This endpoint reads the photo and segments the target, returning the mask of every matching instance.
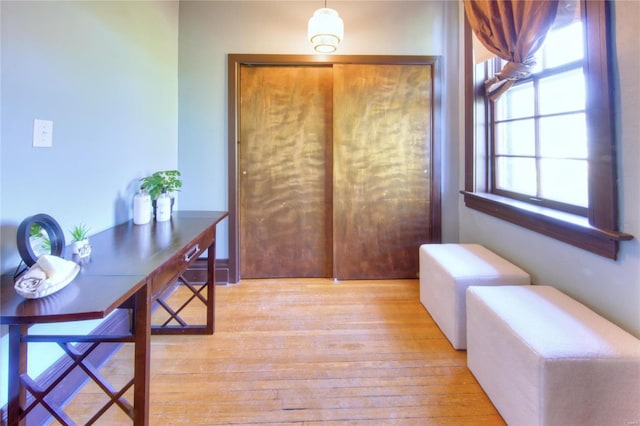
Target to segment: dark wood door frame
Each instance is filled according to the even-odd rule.
[[[430,214],[433,219],[430,232],[435,243],[441,241],[441,210],[440,155],[441,136],[440,129],[441,104],[440,83],[441,74],[439,57],[433,56],[342,55],[280,55],[258,54],[228,54],[228,150],[229,232],[229,283],[237,283],[240,279],[240,247],[239,202],[238,190],[239,186],[238,151],[240,120],[239,108],[240,84],[240,66],[245,65],[308,65],[357,64],[400,64],[427,65],[432,67],[432,91],[433,95],[431,135],[432,145],[431,155],[432,175]]]

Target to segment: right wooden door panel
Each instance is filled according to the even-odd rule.
[[[334,276],[340,279],[370,279],[415,278],[418,270],[418,246],[430,240],[431,140],[432,95],[431,90],[431,67],[422,65],[336,65],[333,69],[334,94],[333,167]]]

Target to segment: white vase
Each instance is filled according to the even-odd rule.
[[[139,193],[134,196],[133,205],[133,220],[134,224],[139,225],[143,225],[148,223],[151,221],[152,209],[151,197],[149,195],[143,188]]]
[[[171,198],[164,192],[156,199],[156,221],[159,222],[169,221],[171,218],[171,213],[172,209]]]

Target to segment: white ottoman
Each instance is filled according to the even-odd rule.
[[[420,300],[455,349],[466,349],[466,313],[465,292],[468,286],[473,285],[485,286],[508,285],[530,285],[530,278],[529,274],[491,251],[478,244],[426,244],[420,246],[419,252],[420,268],[419,276],[420,284]]]
[[[640,341],[614,324],[552,287],[537,286],[470,287],[467,292],[468,343],[467,355],[469,368],[507,423],[511,425],[640,425]]]

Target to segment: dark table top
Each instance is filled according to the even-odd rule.
[[[0,324],[26,324],[58,322],[104,318],[115,309],[121,305],[146,284],[147,277],[175,255],[188,244],[204,232],[213,227],[227,216],[227,212],[213,211],[178,211],[173,213],[172,221],[135,226],[131,220],[91,236],[90,241],[92,249],[90,260],[83,264],[80,271],[74,280],[63,289],[51,295],[38,299],[26,299],[16,293],[13,287],[14,281],[12,274],[3,275],[1,280],[0,297]],[[71,254],[65,254],[66,258],[71,258]]]

